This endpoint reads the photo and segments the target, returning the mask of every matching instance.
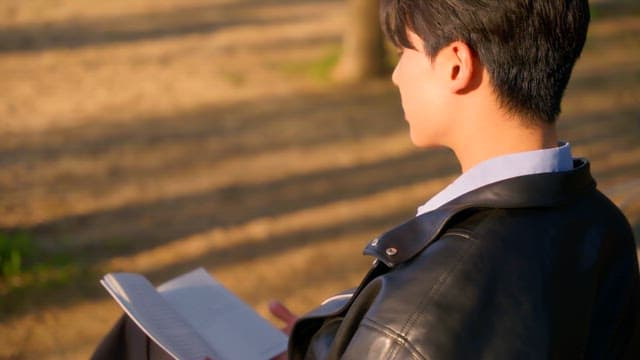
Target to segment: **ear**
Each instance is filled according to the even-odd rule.
[[[474,76],[479,69],[477,69],[477,62],[474,61],[475,55],[469,46],[463,42],[459,41],[455,41],[450,44],[444,49],[446,62],[445,69],[450,91],[456,93],[464,93],[470,91],[474,86]]]

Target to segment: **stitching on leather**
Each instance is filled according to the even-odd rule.
[[[361,322],[361,326],[367,327],[375,331],[380,332],[391,339],[397,344],[401,346],[405,346],[410,353],[417,358],[422,359],[429,360],[429,358],[421,353],[411,342],[411,341],[400,333],[391,328],[384,325],[372,319],[368,318],[364,318]],[[389,360],[391,360],[395,358],[397,354],[399,347],[395,347],[397,348],[390,354]]]
[[[454,264],[449,269],[449,270],[440,275],[431,289],[421,300],[417,305],[417,309],[405,323],[401,329],[401,333],[405,333],[410,329],[411,329],[418,319],[422,317],[428,304],[428,300],[432,299],[456,270],[462,263],[465,258],[466,258],[477,243],[477,241],[472,241],[470,242],[465,242],[466,246],[459,254]],[[447,233],[446,236],[454,237],[459,235],[453,233]],[[467,234],[467,236],[459,236],[466,239],[473,238]],[[442,241],[446,235],[444,235],[437,241]]]

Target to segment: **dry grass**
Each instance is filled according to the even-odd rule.
[[[48,263],[45,274],[34,271],[0,285],[0,358],[23,359],[85,358],[120,312],[96,282],[102,272],[118,270],[139,271],[159,282],[201,264],[265,315],[267,300],[280,297],[300,313],[337,291],[356,284],[370,262],[359,254],[366,241],[393,224],[413,215],[415,207],[450,181],[459,169],[450,153],[443,151],[418,152],[409,144],[396,92],[386,79],[359,86],[338,86],[319,80],[311,71],[335,54],[344,18],[342,1],[235,0],[86,0],[0,0],[0,232],[28,231],[36,253],[30,262]],[[562,136],[572,142],[575,155],[589,157],[600,185],[624,210],[638,233],[640,229],[640,49],[636,40],[640,32],[638,6],[625,2],[600,1],[588,44],[568,91],[560,124]]]

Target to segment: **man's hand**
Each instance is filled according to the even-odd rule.
[[[271,314],[280,320],[284,322],[285,326],[281,328],[282,332],[289,336],[294,325],[298,318],[298,316],[294,314],[284,305],[280,302],[275,300],[270,302],[268,307]],[[287,360],[289,355],[285,352],[272,359],[273,360]]]
[[[285,326],[280,330],[287,335],[290,335],[293,326],[297,320],[298,316],[294,314],[284,305],[280,302],[276,300],[269,302],[269,310],[275,317],[284,322]]]

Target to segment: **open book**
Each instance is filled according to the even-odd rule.
[[[214,360],[264,360],[272,358],[286,350],[287,337],[214,279],[204,269],[200,268],[160,285],[157,289],[142,275],[130,273],[109,273],[100,282],[136,324],[161,347],[175,358],[183,360],[203,360],[207,358]]]

